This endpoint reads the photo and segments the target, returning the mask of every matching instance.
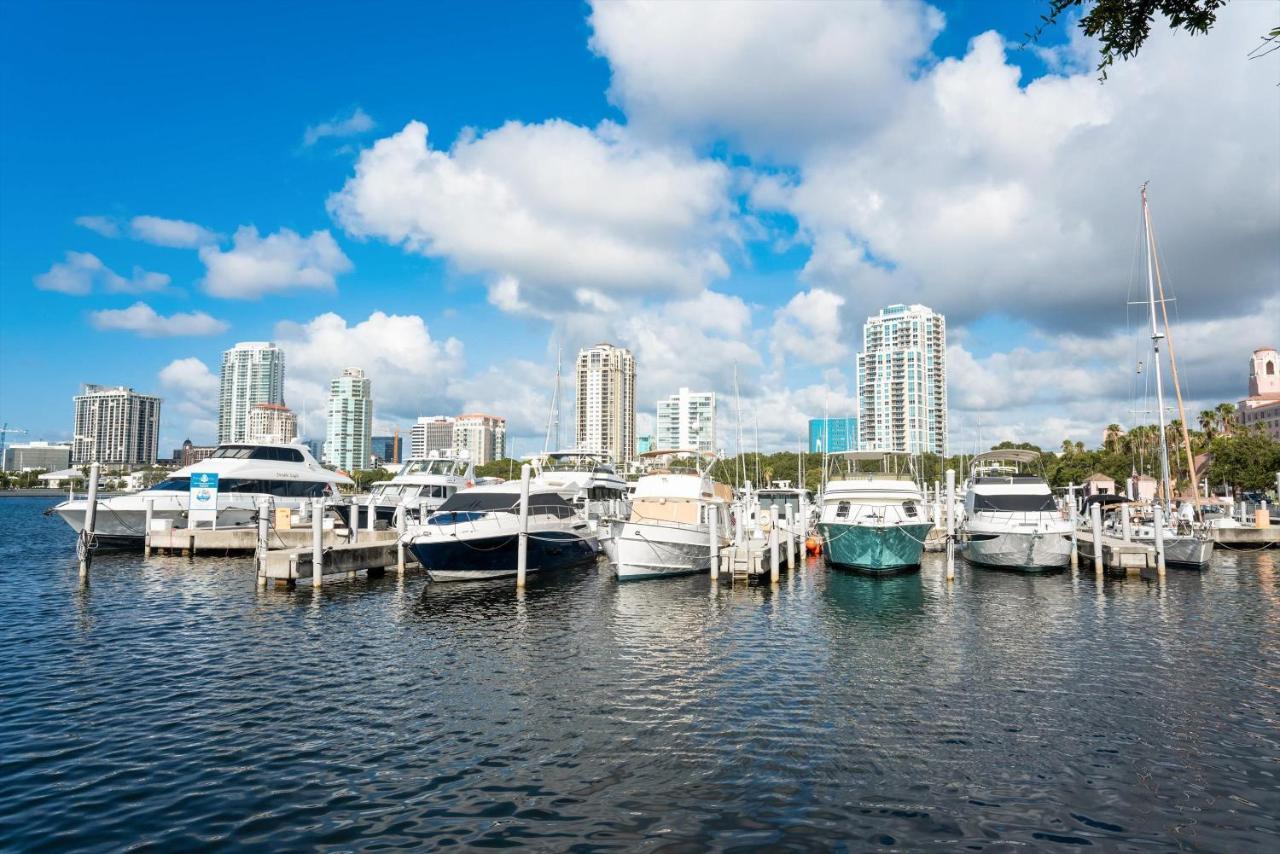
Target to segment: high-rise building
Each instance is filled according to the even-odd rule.
[[[341,376],[332,380],[327,408],[326,433],[324,460],[327,464],[349,472],[368,468],[371,464],[371,437],[373,410],[370,381],[360,368],[345,368]]]
[[[714,392],[690,392],[688,388],[681,388],[679,392],[657,402],[657,417],[653,448],[660,450],[688,450],[715,451],[716,401]]]
[[[858,437],[858,417],[853,416],[809,420],[809,453],[838,453],[859,450]]]
[[[75,426],[71,460],[74,466],[96,461],[103,464],[125,466],[154,465],[157,459],[161,398],[138,393],[124,386],[110,387],[85,383],[81,395],[74,396]]]
[[[297,438],[297,417],[289,408],[281,404],[267,403],[254,404],[249,412],[246,430],[246,441],[268,443],[291,443]]]
[[[1246,429],[1259,429],[1280,442],[1280,352],[1273,348],[1259,348],[1253,352],[1250,361],[1250,371],[1248,389],[1250,395],[1239,402],[1238,415],[1240,425]]]
[[[399,435],[390,436],[373,436],[371,440],[371,451],[373,456],[380,464],[394,464],[402,462],[399,449]]]
[[[71,443],[52,443],[44,441],[31,441],[33,442],[8,444],[4,452],[3,467],[5,471],[26,472],[38,470],[51,471],[63,470],[69,467],[71,455]]]
[[[441,451],[452,450],[454,446],[454,418],[450,416],[423,416],[418,418],[410,432],[410,457],[414,459],[422,459],[427,457],[431,451]]]
[[[609,453],[617,464],[623,465],[633,459],[635,443],[635,362],[629,350],[603,343],[581,350],[578,355],[576,371],[577,411],[576,442],[579,449]]]
[[[945,454],[948,446],[947,425],[946,343],[945,318],[925,306],[897,304],[883,309],[864,324],[863,351],[856,357],[860,410],[858,447],[863,450]]]
[[[283,405],[284,352],[272,342],[241,342],[223,353],[219,407],[218,443],[248,441],[248,419],[253,406],[262,403]]]
[[[453,451],[466,451],[475,465],[483,465],[504,457],[506,452],[505,443],[506,422],[504,418],[482,414],[463,414],[454,419],[453,430]]]

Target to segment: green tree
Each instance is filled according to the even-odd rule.
[[[521,461],[508,458],[502,458],[475,468],[475,477],[499,477],[505,479],[519,479],[522,465]]]
[[[1280,470],[1280,444],[1261,431],[1248,431],[1229,436],[1220,436],[1210,444],[1211,460],[1205,474],[1213,485],[1228,483],[1237,491],[1269,488],[1274,484],[1276,472]]]
[[[351,476],[355,483],[356,489],[362,492],[367,491],[374,482],[391,479],[392,475],[389,471],[384,468],[375,468],[373,469],[363,469],[355,471]]]

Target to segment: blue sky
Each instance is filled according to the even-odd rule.
[[[663,21],[649,29],[614,23],[608,37],[585,3],[317,5],[300,15],[297,7],[255,4],[6,3],[0,37],[0,418],[32,430],[32,437],[65,438],[81,381],[129,385],[166,396],[162,443],[210,440],[207,380],[190,359],[216,372],[220,351],[235,341],[277,338],[281,323],[299,324],[295,395],[315,396],[341,347],[306,326],[326,311],[353,328],[375,313],[422,318],[405,341],[377,357],[390,373],[397,351],[417,362],[385,380],[375,371],[375,394],[383,427],[436,409],[508,406],[517,433],[533,434],[544,408],[555,341],[571,348],[599,337],[620,338],[657,355],[641,395],[665,395],[681,379],[679,350],[692,337],[725,345],[689,350],[690,381],[727,391],[723,367],[705,362],[740,354],[749,397],[778,412],[765,441],[789,443],[820,398],[848,401],[861,318],[888,299],[932,303],[953,316],[953,336],[979,378],[951,392],[955,408],[1015,432],[1079,431],[1085,440],[1097,417],[1082,389],[1062,399],[1042,394],[983,395],[987,383],[1025,383],[1015,372],[1027,352],[1059,367],[1080,340],[1125,334],[1123,298],[1021,301],[1018,290],[1060,292],[1108,267],[1095,260],[1071,270],[1075,241],[1033,252],[1043,234],[1059,238],[1105,216],[1131,229],[1138,171],[1114,183],[1106,174],[1055,182],[1051,221],[1039,221],[1014,187],[1037,199],[1046,172],[1070,170],[1070,150],[1089,144],[1122,158],[1149,124],[1127,128],[1122,117],[1180,42],[1164,53],[1158,33],[1147,68],[1122,69],[1101,93],[1084,59],[1090,47],[1052,30],[1041,44],[1053,52],[1014,49],[1042,11],[1036,3],[891,4],[844,29],[795,27],[794,40],[845,33],[847,53],[869,52],[859,39],[906,31],[901,49],[855,67],[832,66],[849,87],[832,86],[830,110],[817,101],[790,126],[758,134],[760,106],[732,85],[739,55],[727,50],[686,73],[707,73],[692,107],[668,80],[643,78],[650,61],[665,63]],[[484,199],[465,233],[412,220],[413,210],[445,203],[438,195],[392,213],[354,202],[345,220],[332,200],[353,181],[361,154],[415,120],[428,125],[427,145],[444,157],[463,133],[493,141],[492,150],[458,162],[472,178],[500,173],[510,187],[538,186],[525,211],[537,216],[546,190],[540,178],[486,159],[538,144],[550,121],[644,164],[651,151],[673,161],[671,184],[708,179],[705,199],[682,186],[667,188],[698,217],[659,223],[652,214],[608,237],[608,249],[651,227],[664,235],[631,247],[646,255],[669,252],[662,264],[691,280],[671,289],[658,276],[637,285],[623,272],[597,289],[559,285],[580,270],[559,270],[553,257],[507,263],[503,254],[502,219],[487,227]],[[299,286],[305,272],[229,298],[212,288],[202,245],[229,256],[240,246],[233,235],[249,225],[264,239],[288,229],[300,242],[326,231],[347,263],[316,262],[332,287]],[[983,152],[923,149],[897,155],[938,164],[989,161],[953,187],[909,188],[909,162],[896,180],[869,187],[888,140],[899,136],[925,144],[934,120],[965,109],[960,125],[989,133],[966,142]],[[1243,204],[1263,235],[1275,225],[1275,122],[1265,117],[1220,169],[1215,207]],[[1276,283],[1275,253],[1246,235],[1229,253],[1247,265],[1238,296],[1228,301],[1184,298],[1187,321],[1226,324],[1234,314],[1257,317],[1269,335],[1267,282]],[[991,202],[908,235],[922,224],[912,205],[871,218],[842,210],[843,199],[982,197],[992,187]],[[87,296],[40,289],[36,281],[71,252],[89,253],[122,279],[98,274]],[[209,235],[180,248],[134,238],[131,221],[144,216],[197,224]],[[97,328],[94,313],[144,304],[159,316],[149,334]],[[588,243],[598,230],[591,220],[568,221],[588,187],[550,202],[572,248],[575,228]],[[1005,132],[1055,152],[1053,163],[1007,165]],[[1225,392],[1232,358],[1207,357],[1195,380],[1207,397]],[[1194,241],[1197,230],[1190,203],[1170,212],[1169,247]],[[379,326],[351,336],[345,359],[390,340]],[[1236,20],[1192,48],[1227,58]],[[685,328],[683,305],[743,317]],[[131,294],[134,268],[171,277],[167,287]],[[205,314],[189,328],[208,334],[156,334],[173,315]],[[1264,175],[1261,195],[1227,198],[1240,174]],[[1008,43],[999,57],[983,54],[970,41],[992,29]],[[1123,288],[1133,250],[1127,230],[1113,252]],[[533,306],[501,300],[499,282],[518,279]],[[1130,410],[1114,377],[1103,424]],[[1172,105],[1200,84],[1172,81],[1154,99]],[[852,268],[828,262],[823,246],[865,253]],[[767,63],[775,45],[747,40],[742,54]],[[349,121],[351,131],[306,140],[307,130]],[[118,237],[76,224],[77,217],[112,223]],[[776,44],[780,63],[814,46]],[[1163,173],[1171,178],[1187,167],[1170,151]],[[955,234],[985,216],[995,224],[974,235]],[[1076,117],[1043,139],[1051,115]],[[703,269],[693,254],[716,254],[724,264]],[[830,130],[808,116],[845,113]],[[1194,136],[1228,133],[1206,118]],[[969,285],[945,281],[947,270],[967,270]],[[1039,415],[1079,408],[1052,427]],[[1073,183],[1092,182],[1097,191],[1082,200]],[[1056,94],[1032,86],[1037,77],[1055,80]],[[1001,83],[1001,68],[1021,72],[1021,80]],[[1239,32],[1268,16],[1252,10]],[[409,221],[417,242],[395,231]],[[699,292],[729,302],[696,303]]]

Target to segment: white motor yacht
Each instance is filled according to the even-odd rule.
[[[695,573],[708,570],[710,565],[710,506],[717,509],[717,535],[722,545],[728,542],[731,530],[730,507],[732,492],[728,486],[715,482],[709,474],[715,455],[690,451],[656,451],[641,455],[642,460],[655,461],[664,456],[672,458],[667,465],[653,465],[638,479],[628,518],[614,524],[613,543],[610,550],[619,580],[646,578]]]
[[[626,498],[626,482],[616,469],[610,456],[601,452],[578,450],[564,450],[541,455],[533,459],[534,484],[551,488],[582,511],[590,518],[599,518],[609,503]]]
[[[153,520],[167,520],[175,528],[187,527],[192,473],[218,475],[216,527],[233,527],[253,524],[259,497],[270,497],[274,507],[299,508],[314,497],[336,497],[339,486],[354,484],[350,478],[321,466],[303,444],[222,444],[206,459],[178,470],[150,488],[139,492],[98,499],[94,536],[103,544],[133,545],[143,543],[147,503],[153,504]],[[65,501],[52,509],[77,532],[82,531],[88,497]]]
[[[475,485],[474,465],[466,451],[431,451],[427,457],[407,460],[391,480],[377,482],[372,485],[368,496],[355,499],[356,503],[367,504],[372,501],[377,519],[393,525],[397,507],[404,506],[412,519],[425,518],[458,491]]]
[[[961,528],[966,558],[972,563],[996,567],[1036,571],[1066,567],[1070,561],[1072,528],[1070,521],[1058,506],[1048,485],[1042,476],[1025,470],[1029,466],[1040,463],[1040,453],[1030,450],[1006,449],[986,452],[973,457],[966,486],[965,510]]]

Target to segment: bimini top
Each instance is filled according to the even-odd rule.
[[[456,492],[437,508],[436,514],[457,513],[483,513],[496,512],[519,513],[520,487],[519,481],[500,484],[481,486]],[[565,517],[571,516],[576,512],[571,504],[554,491],[530,490],[529,511],[534,514],[547,514]]]
[[[1023,463],[1030,463],[1040,461],[1041,457],[1041,452],[1025,449],[1000,449],[981,453],[973,457],[971,461],[971,467],[989,462],[1004,461]]]

